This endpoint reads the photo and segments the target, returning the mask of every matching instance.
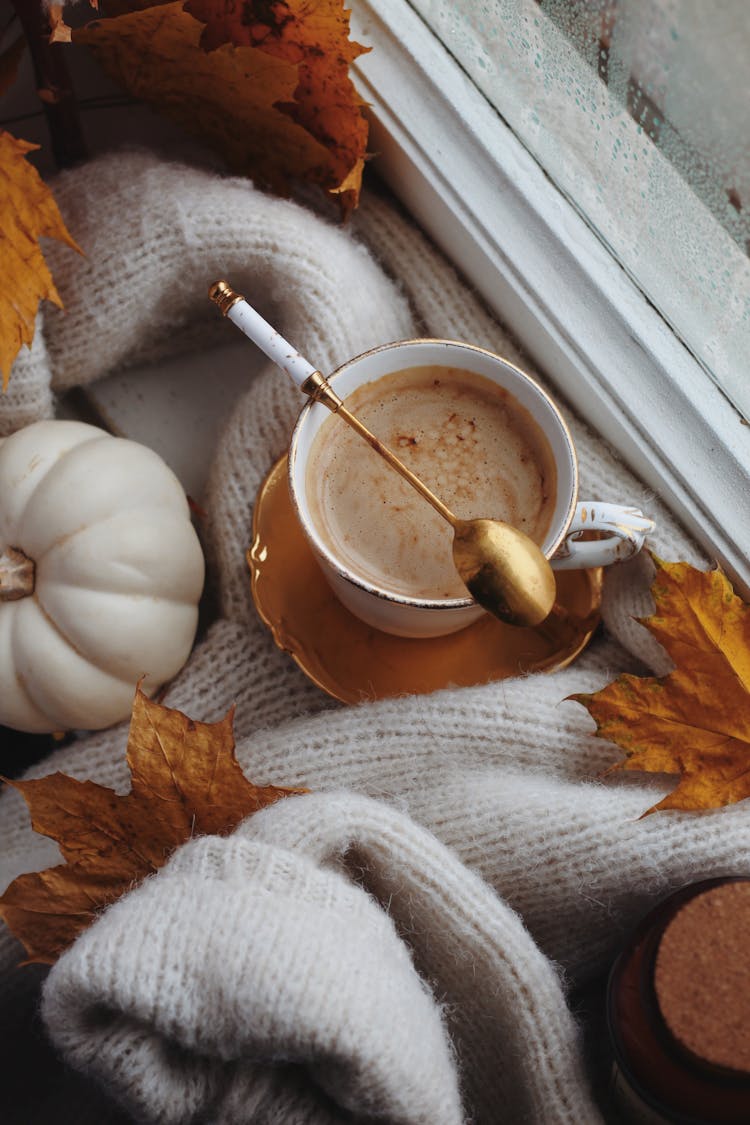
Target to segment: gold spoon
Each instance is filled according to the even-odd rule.
[[[453,528],[453,558],[458,574],[477,603],[505,623],[525,627],[538,625],[551,613],[556,597],[555,577],[549,562],[538,545],[522,532],[503,521],[484,518],[461,520],[452,513],[413,472],[354,415],[349,411],[324,377],[286,341],[225,281],[216,281],[209,289],[209,298],[276,363],[283,368],[300,390],[339,416],[353,429],[408,482],[412,485]]]

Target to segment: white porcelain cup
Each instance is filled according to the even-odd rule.
[[[545,433],[553,452],[557,470],[557,496],[550,528],[542,547],[554,569],[599,567],[637,554],[654,523],[634,507],[578,500],[577,458],[571,436],[561,413],[547,393],[525,373],[497,355],[476,346],[447,340],[423,339],[385,344],[346,362],[328,378],[334,390],[343,399],[364,384],[405,368],[427,365],[466,370],[488,378],[513,395],[530,412]],[[474,622],[485,612],[469,596],[439,599],[414,598],[377,586],[344,564],[323,540],[311,516],[306,487],[308,458],[317,432],[332,413],[323,404],[310,401],[301,411],[292,436],[289,457],[289,481],[292,500],[301,526],[334,593],[349,610],[371,626],[404,637],[426,637],[450,634]],[[603,536],[596,540],[581,540],[582,534],[595,530]]]

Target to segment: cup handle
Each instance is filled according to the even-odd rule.
[[[549,562],[555,570],[590,568],[603,566],[632,557],[641,550],[647,534],[654,529],[655,523],[637,508],[597,502],[584,501],[578,503],[564,542]],[[593,540],[582,540],[581,535],[589,530],[603,533],[603,537]]]

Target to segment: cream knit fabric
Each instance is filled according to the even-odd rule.
[[[681,882],[744,867],[750,832],[741,806],[699,817],[671,814],[636,819],[665,789],[656,779],[595,780],[618,752],[591,737],[592,722],[568,694],[596,690],[621,670],[667,670],[666,656],[632,617],[648,611],[648,560],[612,568],[605,583],[605,632],[568,671],[345,708],[324,697],[272,643],[252,607],[244,558],[255,492],[272,461],[284,449],[299,402],[286,380],[269,368],[242,397],[217,448],[209,488],[205,546],[221,612],[165,698],[199,720],[216,720],[235,701],[238,756],[250,778],[311,788],[313,795],[287,800],[246,822],[230,839],[190,842],[158,874],[105,913],[52,970],[45,985],[43,1016],[67,1062],[91,1075],[139,1120],[151,1122],[282,1123],[382,1120],[397,1122],[598,1122],[565,989],[600,974],[640,912]],[[220,338],[204,290],[214,276],[228,275],[290,339],[326,369],[376,343],[422,333],[469,340],[517,360],[516,347],[429,243],[389,202],[366,196],[352,234],[330,226],[297,206],[258,194],[246,184],[136,153],[105,158],[59,178],[55,195],[86,260],[56,246],[49,251],[67,312],[47,311],[31,353],[18,359],[0,414],[3,433],[53,411],[52,391],[94,379],[131,359]],[[584,496],[638,501],[659,523],[652,544],[663,557],[702,560],[670,514],[581,423],[573,418]],[[80,740],[30,771],[36,775],[58,769],[125,790],[124,725]],[[0,798],[3,882],[57,859],[55,846],[31,833],[20,798],[8,791]],[[112,1104],[58,1070],[61,1095],[50,1118],[35,1115],[34,1090],[14,1121],[121,1121]],[[14,968],[19,946],[4,932],[0,937],[0,1011],[11,1028],[37,1001],[38,973]],[[40,1072],[50,1062],[38,1040]]]

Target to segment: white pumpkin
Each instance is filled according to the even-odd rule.
[[[186,497],[175,475],[155,452],[133,441],[116,438],[89,424],[61,420],[36,422],[0,442],[0,723],[26,732],[103,728],[129,716],[136,684],[144,676],[144,690],[151,691],[175,675],[187,659],[193,642],[204,575],[203,555],[192,524]]]

